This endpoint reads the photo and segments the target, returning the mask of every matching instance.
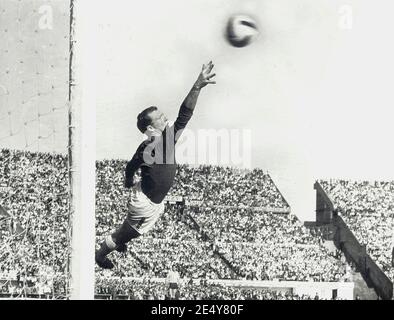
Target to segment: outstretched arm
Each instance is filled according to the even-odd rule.
[[[183,102],[183,105],[187,108],[191,110],[194,110],[200,90],[208,84],[214,84],[217,82],[209,80],[212,78],[217,74],[211,72],[214,66],[211,60],[206,66],[205,63],[202,67],[202,70],[192,88],[187,96]]]
[[[190,119],[192,115],[201,89],[209,84],[214,84],[217,82],[210,80],[217,74],[211,73],[214,66],[211,60],[207,65],[204,64],[200,73],[198,77],[193,86],[181,105],[179,113],[177,118],[174,124],[175,130],[176,131],[183,129],[186,125]]]

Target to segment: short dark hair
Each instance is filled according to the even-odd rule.
[[[155,106],[150,106],[137,115],[137,126],[139,130],[144,134],[147,129],[147,128],[152,122],[151,118],[149,116],[150,113],[159,109]]]

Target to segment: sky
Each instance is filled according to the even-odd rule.
[[[84,21],[95,26],[86,33],[86,69],[91,73],[81,85],[93,92],[96,108],[92,115],[92,130],[96,130],[96,157],[129,159],[143,138],[135,126],[137,114],[147,106],[156,105],[173,120],[179,107],[197,77],[203,63],[214,61],[217,84],[202,89],[193,117],[188,126],[193,133],[203,129],[246,130],[251,134],[251,166],[268,171],[300,220],[313,220],[315,205],[314,180],[322,178],[339,178],[361,180],[394,180],[393,117],[393,102],[394,46],[391,40],[394,22],[391,16],[394,6],[391,0],[370,1],[366,0],[191,0],[105,1],[97,0]],[[5,7],[0,24],[8,25],[8,32],[0,35],[1,44],[9,50],[0,52],[0,146],[65,152],[67,140],[68,22],[66,1],[27,1],[23,4],[8,0],[1,0]],[[241,49],[229,46],[223,35],[227,19],[234,14],[249,14],[257,23],[260,33],[253,43]],[[43,14],[40,7],[49,3],[54,12],[51,28],[41,28],[39,22]],[[23,18],[17,23],[10,23],[19,17]],[[5,69],[7,65],[12,66],[8,74]],[[34,139],[40,134],[46,139]],[[58,109],[51,113],[51,105]]]

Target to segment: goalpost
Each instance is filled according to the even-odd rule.
[[[71,243],[71,252],[69,264],[69,285],[70,299],[94,299],[94,289],[95,277],[94,272],[95,232],[95,125],[96,118],[95,107],[95,49],[95,38],[97,34],[94,29],[95,23],[89,10],[91,6],[88,1],[80,0],[70,0],[70,47],[69,88],[69,138],[68,142],[69,176],[69,227]]]

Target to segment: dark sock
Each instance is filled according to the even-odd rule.
[[[112,235],[113,240],[118,246],[124,244],[128,243],[131,239],[139,237],[141,235],[132,227],[131,227],[127,220],[125,220],[119,229],[115,231]]]
[[[103,258],[116,249],[116,245],[114,241],[112,240],[112,236],[108,236],[101,244],[99,250],[95,251],[98,256]]]
[[[121,227],[117,230],[111,235],[106,237],[106,238],[101,244],[99,250],[96,251],[96,255],[100,258],[104,258],[110,253],[128,242],[132,239],[141,236],[135,229],[131,227],[129,223],[125,220]]]

